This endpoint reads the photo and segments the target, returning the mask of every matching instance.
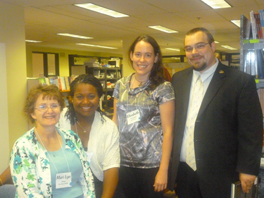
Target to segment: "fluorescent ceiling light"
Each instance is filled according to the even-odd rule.
[[[231,22],[240,28],[240,20],[231,20]]]
[[[43,41],[31,40],[24,40],[27,42],[38,43]]]
[[[89,37],[77,35],[68,33],[57,33],[57,35],[64,36],[72,37],[76,38],[85,39],[93,39],[93,37]]]
[[[180,49],[174,48],[165,48],[166,50],[179,51],[180,51]]]
[[[214,42],[216,43],[220,43],[219,42],[215,40]]]
[[[79,45],[91,47],[103,48],[110,49],[117,49],[119,48],[105,46],[96,45],[90,44],[80,43],[76,43],[76,45]]]
[[[147,26],[150,28],[154,29],[168,33],[178,33],[178,31],[177,31],[163,27],[164,26]]]
[[[214,9],[227,8],[231,7],[226,1],[222,0],[200,0],[202,1],[208,5],[209,6],[213,8]]]
[[[96,5],[91,3],[87,3],[83,4],[73,4],[76,6],[86,9],[97,12],[103,14],[113,17],[117,18],[124,17],[129,17],[129,15],[123,14],[106,8],[99,6]]]
[[[232,47],[228,45],[221,45],[222,47],[230,50],[237,50],[237,49]]]

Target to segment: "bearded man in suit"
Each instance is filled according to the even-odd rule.
[[[216,47],[212,34],[206,28],[194,28],[187,33],[185,37],[185,50],[187,59],[191,67],[177,73],[172,76],[172,83],[175,93],[175,116],[174,139],[171,162],[170,166],[168,187],[172,190],[176,182],[178,198],[229,198],[231,194],[231,184],[236,181],[240,180],[244,192],[249,192],[259,171],[262,146],[263,132],[262,113],[255,82],[254,77],[237,70],[224,65],[216,59],[214,54]]]

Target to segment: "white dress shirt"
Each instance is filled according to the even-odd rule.
[[[188,118],[190,103],[191,100],[193,96],[193,85],[196,81],[200,74],[203,85],[203,96],[204,96],[209,85],[211,81],[215,71],[219,62],[217,58],[216,60],[216,63],[208,69],[207,70],[202,72],[202,73],[198,71],[193,70],[192,84],[191,85],[190,92],[189,105],[188,103],[187,118]],[[186,158],[187,144],[186,139],[187,141],[186,134],[186,125],[185,128],[182,145],[181,149],[180,160],[182,162],[186,162]]]

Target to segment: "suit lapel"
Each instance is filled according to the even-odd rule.
[[[214,98],[218,91],[220,89],[224,82],[224,78],[226,77],[225,70],[225,66],[224,66],[220,63],[219,63],[217,68],[212,79],[206,92],[203,100],[197,117],[199,117],[204,111],[213,98]]]
[[[192,69],[189,69],[189,71],[185,73],[185,74],[182,79],[181,88],[179,93],[181,94],[181,99],[180,103],[181,109],[182,114],[186,121],[187,116],[187,112],[189,103],[190,95],[190,91],[192,79],[193,71]]]
[[[192,70],[188,70],[190,71],[186,74],[185,81],[183,84],[182,89],[186,91],[181,92],[183,93],[184,105],[186,107],[183,107],[187,110],[188,105],[189,103],[190,95],[190,91],[192,80],[193,72]]]

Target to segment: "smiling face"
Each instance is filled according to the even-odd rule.
[[[146,80],[149,76],[154,64],[157,60],[157,57],[154,52],[154,49],[150,43],[143,41],[139,41],[135,46],[134,52],[130,52],[130,58],[132,62],[133,68],[135,71],[137,75],[141,76],[142,80],[144,77]]]
[[[209,68],[216,62],[214,53],[216,47],[214,42],[207,44],[208,43],[208,39],[205,33],[204,33],[200,31],[193,34],[185,36],[185,49],[191,47],[193,48],[192,51],[186,52],[186,56],[189,64],[196,70],[201,72],[206,70]],[[206,44],[201,48],[196,50],[195,46],[199,47],[199,44]]]
[[[55,127],[55,126],[59,120],[61,111],[61,108],[58,102],[58,100],[51,99],[47,97],[46,96],[43,100],[43,94],[39,95],[35,103],[35,108],[33,112],[32,114],[31,112],[31,117],[35,120],[37,128],[38,127],[44,127],[42,128],[51,127]],[[47,107],[46,109],[44,108]]]
[[[78,117],[94,116],[95,112],[97,109],[99,105],[99,101],[100,99],[97,92],[96,88],[93,86],[94,85],[81,83],[76,85],[74,92],[73,100],[72,101],[75,112],[78,121]]]

